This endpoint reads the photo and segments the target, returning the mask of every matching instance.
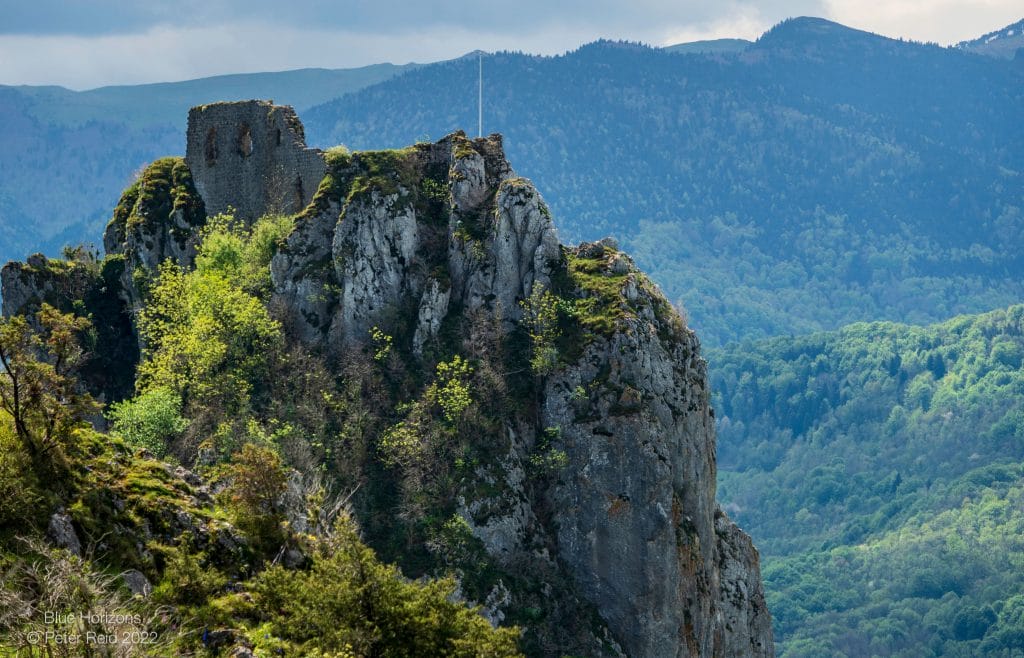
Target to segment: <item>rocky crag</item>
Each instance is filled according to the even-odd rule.
[[[28,313],[42,301],[84,299],[115,345],[133,345],[117,354],[129,372],[139,353],[132,322],[155,271],[165,259],[189,268],[207,217],[231,209],[246,222],[274,212],[293,216],[294,227],[272,260],[272,308],[293,341],[341,372],[342,365],[384,333],[407,364],[433,364],[452,351],[496,359],[488,346],[502,344],[510,396],[518,401],[490,419],[493,431],[471,438],[487,457],[474,461],[470,476],[457,481],[449,501],[481,550],[472,567],[453,565],[465,576],[464,595],[484,604],[491,621],[526,627],[528,653],[648,656],[774,656],[771,626],[760,578],[757,550],[715,502],[715,433],[705,364],[696,338],[658,291],[611,240],[570,247],[560,246],[548,208],[531,182],[516,175],[504,157],[500,135],[470,141],[461,133],[398,151],[349,153],[306,149],[301,124],[291,109],[253,101],[202,106],[190,112],[186,157],[155,162],[124,195],[103,240],[108,254],[99,268],[35,258],[3,268],[4,314]],[[370,541],[395,534],[377,492],[398,486],[379,477],[388,470],[367,465],[369,481],[356,508]],[[552,353],[538,362],[522,356],[541,347],[536,324],[547,308],[558,323],[546,328]],[[125,388],[102,380],[91,385],[113,398]],[[403,564],[411,577],[428,568],[420,562]]]

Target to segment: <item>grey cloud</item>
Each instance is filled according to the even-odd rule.
[[[755,11],[772,21],[792,15],[825,13],[823,0],[725,0],[717,3],[700,0],[562,0],[518,0],[512,3],[477,0],[438,0],[431,2],[392,0],[309,0],[282,4],[279,0],[180,0],[170,3],[129,0],[97,0],[91,3],[78,0],[0,0],[0,34],[65,35],[86,36],[140,32],[155,26],[193,27],[243,23],[265,23],[302,28],[365,30],[388,33],[407,33],[422,29],[450,27],[502,33],[532,31],[556,24],[590,29],[649,30],[671,24],[686,25],[705,24],[739,12]]]

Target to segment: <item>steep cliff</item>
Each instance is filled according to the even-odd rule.
[[[681,656],[771,656],[774,649],[755,548],[715,503],[715,433],[700,343],[653,284],[611,240],[566,247],[559,244],[548,208],[531,182],[516,176],[503,154],[501,136],[470,140],[461,133],[396,151],[361,152],[305,150],[300,122],[289,109],[257,101],[200,107],[191,111],[187,159],[160,161],[125,195],[104,242],[125,270],[105,279],[121,301],[123,317],[134,318],[161,261],[192,267],[207,214],[234,208],[247,224],[268,212],[293,214],[290,233],[275,247],[267,303],[294,353],[308,354],[340,381],[349,383],[341,438],[331,451],[312,441],[304,454],[322,454],[344,486],[356,485],[353,504],[368,542],[412,576],[447,572],[459,575],[463,595],[484,605],[492,622],[522,626],[524,651],[533,655]],[[11,265],[4,272],[4,297],[24,306],[34,293]],[[313,175],[322,177],[314,193],[308,183]]]
[[[651,283],[611,243],[587,244],[570,250],[559,246],[548,209],[531,183],[515,176],[502,153],[500,135],[471,141],[456,133],[435,144],[421,144],[395,153],[336,155],[330,163],[329,178],[274,261],[274,286],[307,343],[336,350],[367,341],[369,328],[401,325],[419,355],[449,314],[485,313],[512,327],[522,318],[522,303],[538,285],[566,300],[581,301],[578,342],[543,384],[539,416],[510,431],[508,452],[494,471],[503,491],[493,499],[466,499],[462,512],[491,554],[507,564],[530,562],[528,537],[552,532],[556,561],[596,608],[627,655],[772,655],[770,623],[760,584],[756,550],[715,505],[714,422],[708,399],[706,365],[699,355],[699,343]],[[569,461],[546,490],[527,493],[519,480],[527,453],[546,428],[558,428],[550,448],[564,451]],[[473,509],[503,508],[499,514],[474,514]],[[388,159],[390,172],[373,174]],[[537,509],[548,509],[551,515],[541,522]]]

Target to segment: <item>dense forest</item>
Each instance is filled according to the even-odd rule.
[[[953,656],[1002,655],[1024,642],[1021,593],[1024,589],[1024,488],[1024,305],[923,327],[887,323],[855,324],[836,332],[737,344],[710,352],[719,423],[719,488],[723,503],[751,533],[765,558],[765,580],[782,656],[846,655]]]
[[[795,19],[777,26],[752,45],[677,52],[603,40],[555,58],[504,52],[485,56],[485,132],[499,131],[518,173],[540,181],[564,241],[614,235],[684,314],[705,345],[717,418],[719,499],[760,550],[779,656],[1018,656],[1024,641],[1024,314],[1024,239],[1024,61],[878,37],[817,19]],[[586,298],[533,298],[535,325],[488,345],[461,345],[452,323],[422,364],[398,345],[410,336],[376,329],[369,348],[331,372],[291,341],[272,301],[269,263],[295,218],[269,217],[249,228],[222,217],[204,229],[195,269],[170,267],[139,274],[141,355],[91,362],[84,357],[120,331],[108,311],[126,262],[79,248],[36,266],[91,286],[0,326],[2,367],[30,381],[31,413],[10,403],[9,377],[0,382],[0,633],[31,633],[25,614],[47,600],[89,610],[137,610],[142,622],[118,630],[156,629],[163,655],[203,654],[215,628],[234,629],[211,641],[294,656],[402,655],[414,627],[418,651],[473,655],[545,655],[561,631],[576,648],[601,624],[579,621],[572,587],[543,591],[540,575],[496,568],[455,511],[459,487],[494,488],[478,475],[499,449],[477,439],[502,433],[502,413],[537,415],[538,380],[589,331],[618,322],[618,298],[598,261],[577,260],[565,271],[591,287]],[[204,85],[151,89],[150,105],[138,101],[137,88],[103,89],[84,97],[65,90],[0,87],[0,259],[97,238],[121,187],[164,175],[142,164],[181,147],[181,120],[165,120],[169,110],[210,89]],[[401,71],[390,68],[327,80],[338,93],[304,94],[307,106],[350,92],[304,113],[310,144],[382,148],[427,141],[476,124],[477,59],[468,58]],[[547,485],[567,461],[550,427],[533,445],[523,477],[531,491]],[[458,596],[484,602],[500,581],[524,592],[498,631]],[[83,536],[78,558],[49,547],[55,511]],[[122,573],[138,573],[153,595],[145,601],[127,596]],[[433,183],[412,189],[413,202],[435,210],[440,197]],[[278,78],[282,102],[302,87]],[[145,220],[129,206],[117,208],[127,222]],[[267,82],[240,80],[240,94]],[[291,609],[317,609],[317,616],[288,615]],[[83,394],[78,377],[107,405]]]

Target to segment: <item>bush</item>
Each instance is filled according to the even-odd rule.
[[[308,572],[294,572],[275,566],[260,575],[252,586],[261,610],[276,612],[262,630],[293,646],[297,655],[313,655],[317,652],[350,651],[356,655],[381,656],[486,656],[495,658],[516,656],[517,629],[495,629],[474,609],[469,608],[456,598],[454,580],[448,579],[414,583],[405,581],[395,567],[379,563],[373,551],[360,542],[353,524],[347,517],[337,523],[335,534]]]
[[[29,457],[15,435],[8,418],[0,415],[0,529],[7,527],[23,530],[26,525],[33,525],[45,515],[42,496],[39,492],[38,484],[33,474]]]
[[[160,458],[166,454],[168,445],[187,427],[188,421],[181,416],[181,397],[170,389],[165,387],[155,387],[132,399],[111,405],[108,415],[113,424],[113,431],[122,436],[129,445],[136,448],[144,448]]]
[[[287,476],[280,457],[272,449],[249,443],[244,446],[227,468],[227,478],[230,483],[224,492],[227,503],[234,516],[235,524],[248,535],[257,550],[264,552],[275,551],[284,540],[283,524],[285,519],[282,498],[287,488]]]

